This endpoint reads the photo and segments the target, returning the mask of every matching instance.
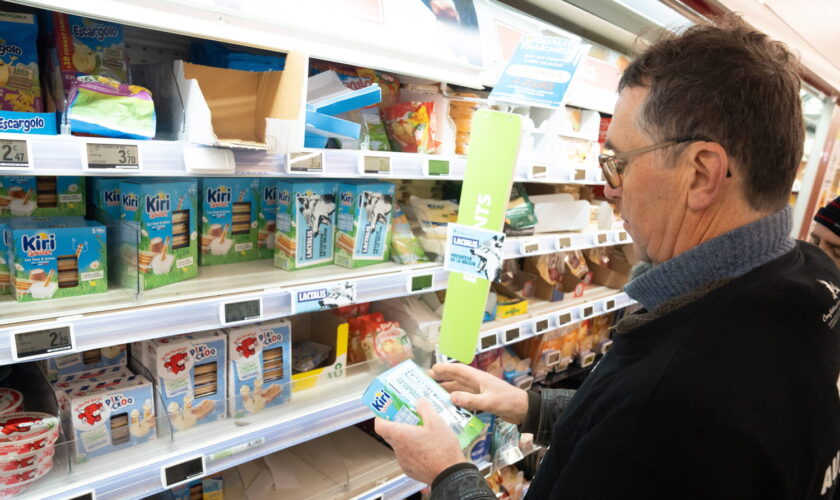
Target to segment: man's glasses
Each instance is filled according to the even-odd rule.
[[[603,154],[598,157],[599,164],[610,187],[616,189],[621,186],[621,176],[626,168],[630,157],[683,143],[701,141],[709,141],[709,139],[702,137],[687,137],[669,140],[649,146],[633,150],[612,155]],[[731,173],[727,170],[727,177],[731,177]]]

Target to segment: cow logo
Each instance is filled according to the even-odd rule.
[[[351,304],[355,301],[356,295],[356,284],[348,281],[338,283],[329,289],[325,298],[319,301],[320,308],[333,308],[346,306]]]
[[[164,367],[170,372],[176,375],[183,371],[187,370],[186,363],[189,356],[186,352],[178,352],[171,355],[164,363]]]
[[[45,448],[47,442],[46,438],[44,438],[31,443],[30,443],[26,445],[26,451],[36,451]]]
[[[318,236],[321,224],[331,224],[331,215],[335,212],[336,206],[334,194],[315,195],[306,193],[297,195],[299,210],[302,215],[307,227],[313,232],[312,237]]]
[[[501,277],[501,269],[502,251],[504,239],[498,236],[494,236],[490,239],[485,241],[479,246],[470,250],[471,254],[477,257],[479,261],[477,270],[484,273],[485,278],[491,281],[498,281]]]
[[[247,337],[237,344],[236,349],[240,356],[247,359],[256,354],[256,349],[257,341],[256,337]]]
[[[16,433],[21,433],[28,432],[32,426],[40,422],[42,419],[34,419],[30,417],[17,417],[5,421],[1,431],[6,436]]]
[[[393,208],[392,201],[392,196],[388,194],[364,191],[360,197],[360,208],[363,209],[366,217],[366,224],[362,242],[362,253],[368,253],[371,236],[380,222],[386,228]],[[380,253],[381,248],[375,248],[374,253]]]
[[[87,424],[91,426],[98,422],[102,420],[102,415],[103,403],[93,403],[84,407],[77,415],[78,418]]]

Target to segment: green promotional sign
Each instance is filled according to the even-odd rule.
[[[486,110],[478,110],[473,117],[469,150],[459,209],[458,224],[497,231],[502,230],[513,178],[520,139],[521,119],[518,115]],[[470,363],[474,356],[491,281],[450,271],[438,347],[442,354],[465,363]]]

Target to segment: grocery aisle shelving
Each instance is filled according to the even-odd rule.
[[[560,252],[632,243],[632,239],[625,230],[602,230],[594,231],[586,230],[578,232],[552,233],[536,234],[532,236],[512,237],[506,238],[504,249],[504,258],[508,259]]]

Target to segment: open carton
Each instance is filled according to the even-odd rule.
[[[179,60],[174,63],[175,80],[184,105],[183,125],[181,139],[189,142],[213,146],[265,149],[273,153],[286,153],[303,148],[308,64],[307,55],[297,51],[292,51],[287,54],[284,71],[260,72],[244,71],[198,65]]]
[[[635,255],[632,245],[611,246],[606,250],[610,260],[608,266],[604,266],[587,258],[587,264],[592,274],[592,281],[593,283],[616,289],[622,289],[629,279],[632,268],[638,261]]]
[[[302,340],[309,340],[332,347],[328,365],[322,367],[292,375],[292,392],[308,389],[328,381],[344,377],[347,366],[348,334],[349,328],[346,322],[328,312],[319,312],[308,314],[302,314],[291,317],[293,337],[293,344]],[[292,355],[294,360],[295,353],[293,345]]]

